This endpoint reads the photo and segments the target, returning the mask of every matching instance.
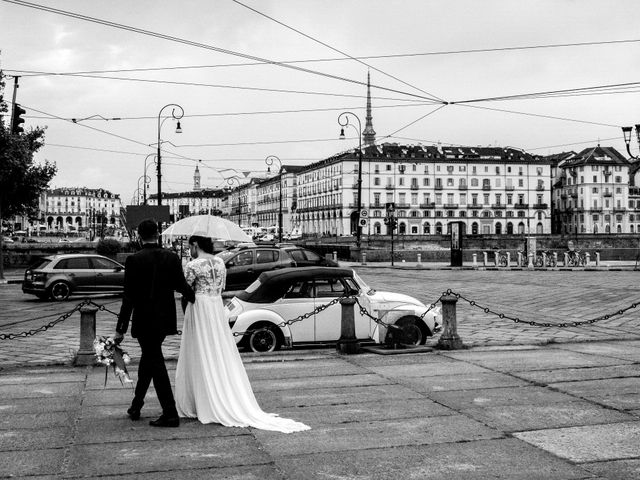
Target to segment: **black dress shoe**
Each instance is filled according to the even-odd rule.
[[[140,419],[141,414],[141,410],[133,407],[130,407],[127,411],[127,413],[130,418],[130,419],[135,421]]]
[[[150,425],[156,427],[179,427],[179,417],[172,417],[161,415],[157,420],[153,420],[149,422]]]

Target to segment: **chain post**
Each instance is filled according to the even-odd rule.
[[[473,253],[472,256],[472,265],[474,269],[476,269],[478,268],[477,257],[477,253]]]
[[[96,312],[100,309],[93,305],[86,305],[80,308],[80,312],[81,316],[80,321],[80,347],[77,353],[74,363],[77,366],[93,365],[95,358],[93,343],[96,336]]]
[[[464,348],[463,343],[457,332],[456,304],[458,300],[457,295],[446,294],[439,299],[442,303],[443,331],[438,341],[437,346],[438,348],[446,350],[455,350]]]
[[[361,263],[362,265],[366,265],[366,256],[367,258],[366,252],[362,252],[361,255]]]
[[[485,250],[485,252],[483,252],[483,266],[486,267],[488,266],[488,254]]]
[[[494,254],[494,262],[496,267],[500,266],[499,265],[499,251],[495,251]]]
[[[596,251],[595,256],[596,267],[599,267],[600,265],[600,253]]]
[[[569,256],[567,252],[564,252],[564,259],[563,266],[568,268]]]
[[[332,252],[333,258],[333,260],[337,262],[338,261],[337,252],[338,251],[334,251]]]
[[[588,252],[586,252],[585,257],[585,267],[589,266],[590,260],[590,253]]]
[[[506,258],[507,268],[510,268],[511,266],[511,252],[506,252]]]
[[[356,338],[355,325],[354,306],[356,302],[355,298],[350,297],[339,300],[342,307],[341,326],[341,335],[336,346],[336,350],[340,353],[345,354],[356,354],[360,352],[360,344]]]
[[[559,266],[558,265],[558,256],[557,252],[553,252],[554,262],[553,262],[555,267]]]

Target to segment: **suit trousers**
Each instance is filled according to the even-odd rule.
[[[135,390],[135,394],[132,405],[135,408],[141,409],[148,389],[152,380],[164,415],[173,417],[177,417],[177,412],[169,378],[162,350],[162,344],[165,338],[165,335],[159,336],[139,336],[137,339],[141,349],[141,356],[138,371],[138,378]]]

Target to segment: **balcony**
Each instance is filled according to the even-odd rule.
[[[613,207],[613,211],[616,212],[625,212],[626,210],[626,208],[624,207]]]
[[[435,208],[435,203],[422,203],[418,206],[422,209],[431,209]]]
[[[489,185],[483,185],[482,188],[482,190],[486,191],[490,191],[491,190],[491,186]]]
[[[544,191],[545,189],[546,188],[542,185],[538,185],[536,188],[537,191]]]
[[[447,209],[455,209],[459,208],[459,204],[450,204],[446,203],[448,204],[444,204],[444,208]]]
[[[588,211],[598,213],[602,213],[603,210],[602,207],[593,207]]]
[[[436,184],[434,187],[435,190],[443,190],[443,186],[440,184]]]
[[[612,197],[612,192],[606,191],[603,193],[604,198],[605,197]]]
[[[358,188],[358,184],[356,183],[352,185],[351,188],[352,189],[356,189]]]
[[[492,207],[490,208],[495,209],[506,209],[506,205],[504,204],[494,204],[490,206]]]
[[[418,190],[419,188],[419,186],[415,184],[412,184],[410,187],[411,190]]]
[[[514,208],[521,209],[527,209],[529,206],[529,204],[521,203],[516,203],[515,205],[514,203]]]
[[[386,185],[385,188],[387,190],[394,190],[394,186],[392,185]]]
[[[560,198],[564,200],[566,200],[568,197],[569,196],[565,193],[564,193],[560,195]]]
[[[468,204],[467,207],[469,209],[482,209],[483,207],[482,205],[478,204]]]
[[[505,190],[507,191],[511,191],[515,190],[515,187],[513,186],[505,186]]]
[[[459,185],[458,188],[458,190],[466,190],[464,191],[468,190],[468,186],[466,185]]]
[[[546,209],[548,208],[548,204],[544,203],[536,203],[538,204],[533,204],[533,208],[536,209]]]
[[[578,198],[578,194],[577,192],[573,192],[569,195],[571,195],[571,197],[576,198]]]
[[[406,203],[396,203],[396,209],[406,209],[410,208],[410,204]]]

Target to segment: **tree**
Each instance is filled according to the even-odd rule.
[[[21,134],[11,134],[10,128],[1,121],[0,126],[0,226],[3,218],[9,218],[15,215],[27,215],[33,217],[38,209],[39,197],[47,188],[49,183],[57,171],[57,166],[46,161],[42,164],[34,164],[34,155],[44,144],[44,129],[38,127],[29,129],[29,131]],[[7,108],[3,98],[4,86],[4,76],[0,70],[0,113],[7,112]],[[3,279],[3,259],[2,237],[0,234],[0,279]]]

